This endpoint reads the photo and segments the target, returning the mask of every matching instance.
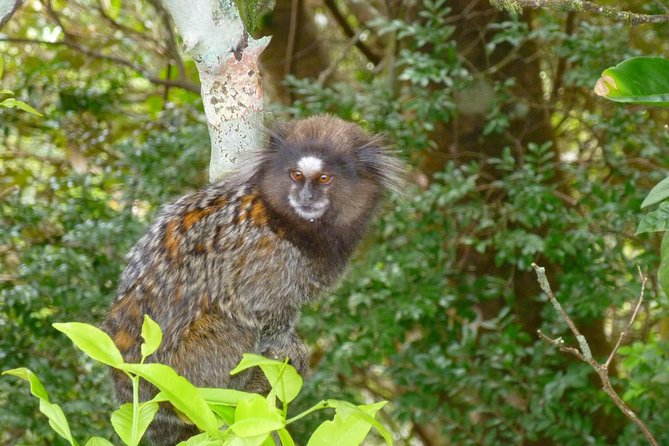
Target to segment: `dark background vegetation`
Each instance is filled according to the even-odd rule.
[[[592,88],[602,70],[634,55],[669,55],[669,24],[632,27],[586,13],[533,11],[514,18],[491,7],[488,1],[278,0],[276,10],[265,18],[263,33],[275,36],[262,61],[269,108],[278,119],[329,112],[386,134],[415,166],[415,180],[404,198],[392,197],[371,237],[363,246],[341,290],[306,310],[299,332],[311,342],[313,372],[300,403],[304,406],[330,396],[361,402],[384,399],[391,401],[383,416],[401,445],[644,445],[644,439],[607,398],[590,368],[537,339],[536,329],[575,342],[535,282],[530,262],[545,266],[559,299],[587,337],[597,359],[604,359],[625,323],[640,288],[637,265],[651,276],[644,307],[611,372],[616,387],[663,444],[669,444],[669,302],[654,280],[660,239],[654,235],[634,236],[641,202],[651,187],[667,175],[669,151],[666,110],[617,105],[593,96]],[[99,322],[113,297],[125,255],[161,204],[205,184],[209,146],[195,66],[180,54],[179,43],[158,0],[136,2],[107,0],[30,0],[2,30],[0,46],[6,69],[0,84],[46,115],[43,119],[18,110],[0,110],[0,369],[28,366],[43,379],[54,401],[62,403],[79,439],[95,434],[112,437],[108,417],[113,405],[106,370],[85,360],[50,324],[59,321]],[[60,445],[21,381],[0,378],[0,444]],[[645,13],[664,13],[668,5],[660,1],[619,1],[614,6]]]

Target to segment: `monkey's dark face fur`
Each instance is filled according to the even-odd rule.
[[[402,179],[402,166],[382,144],[378,138],[366,134],[358,126],[335,118],[322,116],[284,124],[274,129],[270,136],[269,146],[260,167],[260,183],[261,191],[274,211],[301,228],[306,224],[336,228],[343,230],[360,224],[372,215],[385,188],[395,188]]]
[[[163,344],[148,360],[168,364],[196,385],[203,387],[227,387],[262,393],[269,390],[266,380],[257,371],[230,376],[229,372],[247,351],[284,360],[287,356],[302,375],[308,371],[308,354],[295,329],[301,305],[331,290],[341,277],[352,251],[363,235],[380,202],[384,189],[400,187],[404,165],[374,137],[365,133],[357,126],[332,117],[322,116],[278,125],[270,134],[268,147],[255,159],[241,166],[239,171],[202,190],[185,196],[166,206],[129,254],[129,262],[121,277],[117,298],[110,309],[104,326],[127,361],[139,362],[143,314],[149,314],[163,329]],[[184,424],[172,411],[162,408],[148,432],[155,445],[173,445],[195,433],[194,427]],[[124,402],[132,400],[132,388],[123,373],[113,375],[118,397]],[[151,398],[157,390],[142,383],[140,391],[144,400]]]

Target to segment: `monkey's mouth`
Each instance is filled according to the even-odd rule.
[[[306,203],[301,203],[290,196],[289,201],[291,206],[299,217],[308,220],[313,220],[321,217],[326,211],[329,204],[329,200],[323,200],[313,203],[312,202]]]

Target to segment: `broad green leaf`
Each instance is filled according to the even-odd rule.
[[[254,366],[260,367],[272,387],[273,392],[285,405],[296,398],[302,387],[303,383],[303,379],[294,367],[284,362],[263,357],[263,356],[252,354],[244,354],[242,359],[238,365],[230,373],[235,374]]]
[[[658,280],[665,293],[669,293],[669,231],[664,233],[661,245],[661,260],[660,265],[658,269]]]
[[[13,91],[12,90],[4,89],[0,89],[0,94],[6,94],[13,95]]]
[[[635,235],[637,235],[642,233],[664,231],[669,230],[669,201],[660,204],[658,208],[645,214],[639,224]]]
[[[179,375],[170,367],[165,364],[121,364],[119,369],[135,374],[148,381],[159,389],[169,400],[171,404],[189,418],[199,428],[215,438],[219,435],[216,418],[209,408],[196,387],[191,384],[187,379]]]
[[[251,437],[240,437],[233,434],[222,444],[225,446],[264,446],[267,440],[272,438],[269,434],[264,434],[259,436]]]
[[[231,406],[215,404],[208,403],[210,409],[224,421],[224,425],[228,426],[234,423],[234,419],[235,407]]]
[[[231,406],[236,406],[241,400],[248,399],[256,395],[257,394],[232,389],[214,388],[198,388],[200,395],[204,398],[207,403],[217,404]]]
[[[32,107],[24,102],[13,98],[8,98],[1,102],[0,101],[0,106],[3,106],[7,108],[18,108],[25,111],[41,117],[44,116]]]
[[[75,345],[93,359],[107,365],[118,368],[124,363],[122,356],[112,340],[105,332],[89,324],[74,322],[69,323],[54,323],[53,327],[65,334]]]
[[[91,437],[85,444],[85,446],[114,446],[112,443],[105,439],[100,437]]]
[[[658,203],[668,198],[669,198],[669,176],[655,186],[649,193],[641,205],[642,209],[647,207]]]
[[[295,446],[294,439],[293,441],[292,437],[288,431],[284,428],[277,430],[277,432],[282,446]]]
[[[283,365],[283,362],[272,359],[266,358],[260,355],[247,353],[244,353],[242,358],[238,365],[233,369],[229,372],[232,375],[239,373],[252,367],[264,365]]]
[[[152,402],[144,402],[139,405],[139,409],[138,424],[133,431],[133,403],[128,403],[124,404],[118,409],[111,414],[111,422],[114,429],[118,435],[128,446],[136,446],[145,433],[149,425],[153,420],[159,408],[158,403]]]
[[[624,61],[614,67],[604,70],[594,89],[596,94],[618,102],[633,103],[647,105],[669,106],[669,60],[657,57],[635,57]]]
[[[192,437],[185,441],[178,443],[177,446],[220,446],[220,440],[214,440],[209,437],[207,433],[202,433]]]
[[[28,381],[30,385],[30,390],[33,395],[39,399],[39,410],[49,419],[49,424],[55,432],[70,442],[71,445],[78,445],[72,436],[70,430],[67,420],[61,408],[56,404],[50,402],[48,394],[38,377],[30,370],[26,368],[18,368],[2,372],[3,375],[12,375]]]
[[[393,444],[391,435],[374,417],[377,411],[384,406],[387,402],[381,402],[369,405],[356,406],[345,401],[333,400],[326,400],[327,406],[335,408],[337,412],[333,420],[324,422],[314,433],[310,439],[307,446],[330,445],[358,445],[363,442],[372,426],[374,426],[384,439],[389,446]]]
[[[285,422],[278,409],[268,402],[267,399],[260,395],[255,395],[254,397],[240,401],[235,411],[235,422],[229,427],[235,434],[241,437],[257,437],[285,427]]]
[[[142,327],[141,335],[145,342],[141,346],[141,356],[144,358],[154,353],[160,345],[162,341],[162,331],[158,324],[145,314]]]
[[[31,394],[40,399],[49,402],[49,398],[48,393],[39,379],[32,371],[26,368],[16,368],[8,370],[2,372],[2,375],[9,375],[17,377],[22,379],[28,381],[30,386],[30,390]]]

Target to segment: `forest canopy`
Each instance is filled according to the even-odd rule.
[[[274,36],[261,58],[267,122],[326,113],[356,122],[390,141],[412,165],[412,181],[404,195],[391,197],[338,292],[308,307],[298,329],[310,346],[312,372],[296,405],[306,408],[326,395],[357,402],[390,401],[379,415],[399,444],[446,445],[644,445],[643,434],[619,412],[603,390],[592,368],[537,337],[537,330],[574,346],[579,345],[538,285],[532,262],[544,266],[556,296],[588,341],[594,358],[605,360],[628,322],[641,286],[638,269],[649,278],[642,307],[608,371],[614,387],[662,444],[669,444],[669,299],[657,281],[662,233],[637,233],[644,197],[669,174],[669,109],[609,102],[592,91],[603,70],[635,55],[669,57],[669,22],[630,24],[614,15],[549,9],[500,10],[488,1],[278,0],[275,8],[261,17],[259,35]],[[0,101],[9,96],[29,105],[43,116],[15,107],[0,110],[0,369],[27,366],[41,377],[53,400],[61,403],[77,436],[113,437],[108,415],[114,406],[108,370],[87,360],[50,324],[76,320],[99,325],[115,293],[126,255],[162,205],[206,184],[210,144],[195,63],[182,52],[180,38],[160,1],[28,0],[0,30]],[[0,444],[66,444],[51,430],[19,381],[0,378]],[[666,3],[621,0],[604,5],[641,14],[667,16]],[[317,419],[298,425],[293,435],[303,444]]]

